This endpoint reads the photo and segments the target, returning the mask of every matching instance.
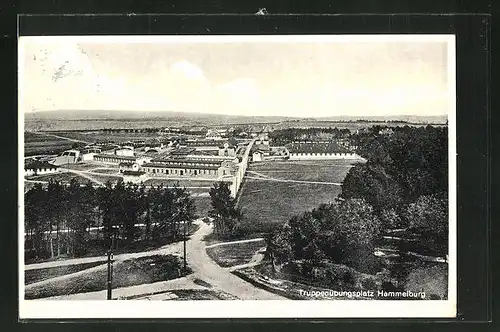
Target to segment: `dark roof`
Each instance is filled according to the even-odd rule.
[[[25,169],[55,169],[59,168],[59,166],[51,164],[47,162],[43,162],[36,160],[34,161],[29,163],[25,165]]]
[[[192,148],[179,148],[179,149],[171,151],[170,154],[173,155],[185,155],[190,153],[194,151],[196,151],[196,149]]]
[[[135,161],[136,159],[136,157],[130,156],[122,156],[111,154],[98,154],[93,157],[95,158],[101,157],[104,158],[111,158],[115,159],[124,160]]]
[[[192,159],[188,158],[168,159],[163,159],[155,158],[152,162],[152,163],[171,164],[184,164],[188,163],[195,164],[208,164],[219,165],[226,160],[220,159],[214,160]]]
[[[228,143],[231,145],[232,145],[236,146],[238,143],[238,141],[234,138],[232,137],[228,139],[227,142]]]
[[[145,174],[145,172],[139,171],[131,171],[127,170],[122,173],[124,175],[138,176],[143,175]]]
[[[164,152],[160,152],[152,158],[152,161],[157,160],[163,160],[167,158],[168,159],[170,155],[170,151],[162,151]]]
[[[119,166],[131,166],[135,164],[132,162],[121,162],[120,164],[119,162]]]
[[[217,146],[219,145],[221,141],[219,140],[198,140],[194,141],[190,140],[188,140],[184,143],[188,146]]]
[[[172,164],[151,163],[146,163],[141,166],[146,167],[166,168],[170,168],[191,169],[203,169],[216,170],[221,166],[219,165],[208,165],[210,166],[203,165],[187,165],[182,163]]]
[[[307,142],[303,143],[291,143],[286,145],[286,146],[290,153],[340,153],[351,152],[346,148],[341,146],[335,142],[321,143],[314,143]]]

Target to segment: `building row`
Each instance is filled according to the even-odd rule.
[[[281,147],[275,147],[262,143],[262,138],[256,142],[252,151],[252,162],[258,162],[268,160],[319,160],[342,159],[364,159],[355,153],[355,149],[342,141],[338,142],[328,141],[296,141]]]

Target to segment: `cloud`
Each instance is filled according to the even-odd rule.
[[[93,71],[92,64],[88,57],[80,49],[77,44],[69,43],[63,44],[33,44],[25,48],[26,58],[22,80],[23,81],[22,92],[25,109],[42,109],[71,108],[75,105],[88,103],[97,91],[98,75]]]
[[[202,69],[196,65],[193,64],[187,61],[182,60],[171,65],[171,71],[174,75],[178,75],[188,79],[197,80],[205,80],[204,74]]]
[[[344,47],[324,45],[306,53],[304,46],[296,52],[267,48],[256,57],[240,45],[232,51],[230,46],[210,49],[210,55],[205,51],[193,52],[195,46],[172,45],[172,49],[157,45],[146,47],[129,44],[78,44],[65,41],[48,42],[39,40],[25,44],[24,73],[20,78],[24,110],[77,109],[119,109],[192,111],[210,113],[265,115],[324,116],[339,114],[399,113],[442,112],[446,105],[446,78],[444,64],[422,51],[413,56],[399,55],[401,46],[386,46],[348,45]],[[276,51],[290,56],[276,56]]]

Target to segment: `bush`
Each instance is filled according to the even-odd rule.
[[[233,237],[236,238],[243,238],[251,235],[258,234],[262,234],[269,233],[273,232],[281,227],[283,225],[280,223],[275,223],[256,221],[242,221],[236,226],[235,231]]]
[[[322,261],[315,264],[314,265],[306,260],[295,260],[284,265],[280,272],[285,278],[293,281],[306,283],[321,287],[333,287],[344,290],[354,289],[356,283],[355,270],[344,265],[336,264],[326,261]]]
[[[422,265],[411,270],[406,281],[405,289],[416,291],[424,290],[427,296],[433,295],[435,299],[447,299],[448,281],[448,275],[447,264],[441,265],[432,265]]]

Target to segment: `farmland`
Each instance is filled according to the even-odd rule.
[[[119,169],[114,168],[94,168],[96,169],[91,169],[92,174],[93,173],[108,174],[112,175],[115,174],[119,174]]]
[[[76,164],[67,164],[61,165],[65,168],[68,168],[72,170],[83,171],[87,171],[101,167],[104,168],[105,166],[99,164],[89,163],[78,163]]]
[[[71,179],[75,179],[81,183],[86,183],[90,180],[78,174],[66,171],[62,171],[57,173],[29,177],[28,180],[33,180],[38,181],[49,182],[50,180],[63,182],[64,183],[70,183]],[[91,174],[90,177],[96,180],[104,183],[108,181],[115,182],[120,178],[120,176],[108,174],[99,175]]]
[[[333,160],[331,161],[267,162],[252,164],[248,170],[248,175],[242,188],[239,204],[244,215],[244,221],[248,226],[255,225],[254,231],[259,231],[257,227],[266,227],[265,224],[284,223],[293,216],[317,207],[319,204],[332,202],[342,190],[337,183],[341,183],[349,170],[351,166],[349,161],[341,161]]]
[[[34,176],[27,178],[29,180],[48,182],[49,180],[65,182],[69,182],[72,180],[70,179],[75,179],[82,183],[86,183],[89,180],[79,175],[74,173],[66,172],[62,171],[62,172],[51,174],[42,175]]]
[[[57,154],[72,147],[73,142],[59,138],[53,137],[49,137],[41,134],[37,134],[29,132],[24,132],[24,152],[26,156],[41,154]]]
[[[88,142],[103,141],[112,141],[119,144],[125,142],[132,140],[148,140],[159,136],[155,133],[139,133],[117,132],[112,133],[101,131],[68,131],[66,132],[57,132],[57,135],[73,139],[80,140]]]

